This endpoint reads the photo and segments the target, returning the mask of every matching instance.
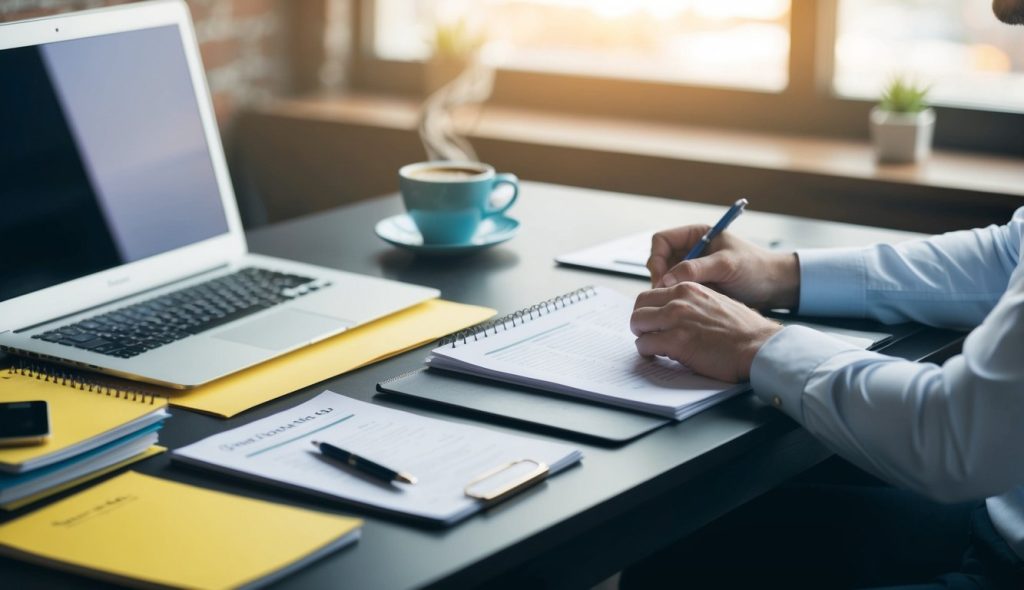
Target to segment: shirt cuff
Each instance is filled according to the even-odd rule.
[[[866,313],[866,269],[863,249],[810,249],[797,251],[800,270],[800,290],[799,313],[803,315],[826,316],[864,317]]]
[[[771,337],[759,350],[752,363],[750,381],[755,394],[763,400],[803,424],[803,393],[811,374],[820,364],[842,352],[861,349],[851,344],[816,330],[801,326],[788,326]]]

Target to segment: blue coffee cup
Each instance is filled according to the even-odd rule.
[[[517,177],[513,174],[496,172],[492,166],[478,162],[458,161],[430,161],[406,165],[399,170],[400,189],[406,209],[423,238],[424,244],[457,244],[470,242],[482,221],[490,217],[501,215],[515,203],[519,189]],[[501,206],[492,206],[492,195],[499,185],[510,185],[513,190],[512,197]]]

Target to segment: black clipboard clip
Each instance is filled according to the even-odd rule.
[[[542,462],[530,459],[519,459],[496,467],[471,480],[463,489],[466,496],[489,503],[499,501],[546,479],[550,472],[549,466]]]

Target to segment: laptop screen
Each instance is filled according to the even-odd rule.
[[[226,233],[228,226],[178,29],[173,25],[0,51],[0,206],[0,290],[1,301]]]

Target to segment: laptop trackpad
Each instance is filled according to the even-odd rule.
[[[322,339],[325,335],[338,332],[347,327],[347,324],[337,319],[317,314],[294,310],[282,310],[246,322],[238,327],[228,329],[212,337],[272,350],[282,350]]]

